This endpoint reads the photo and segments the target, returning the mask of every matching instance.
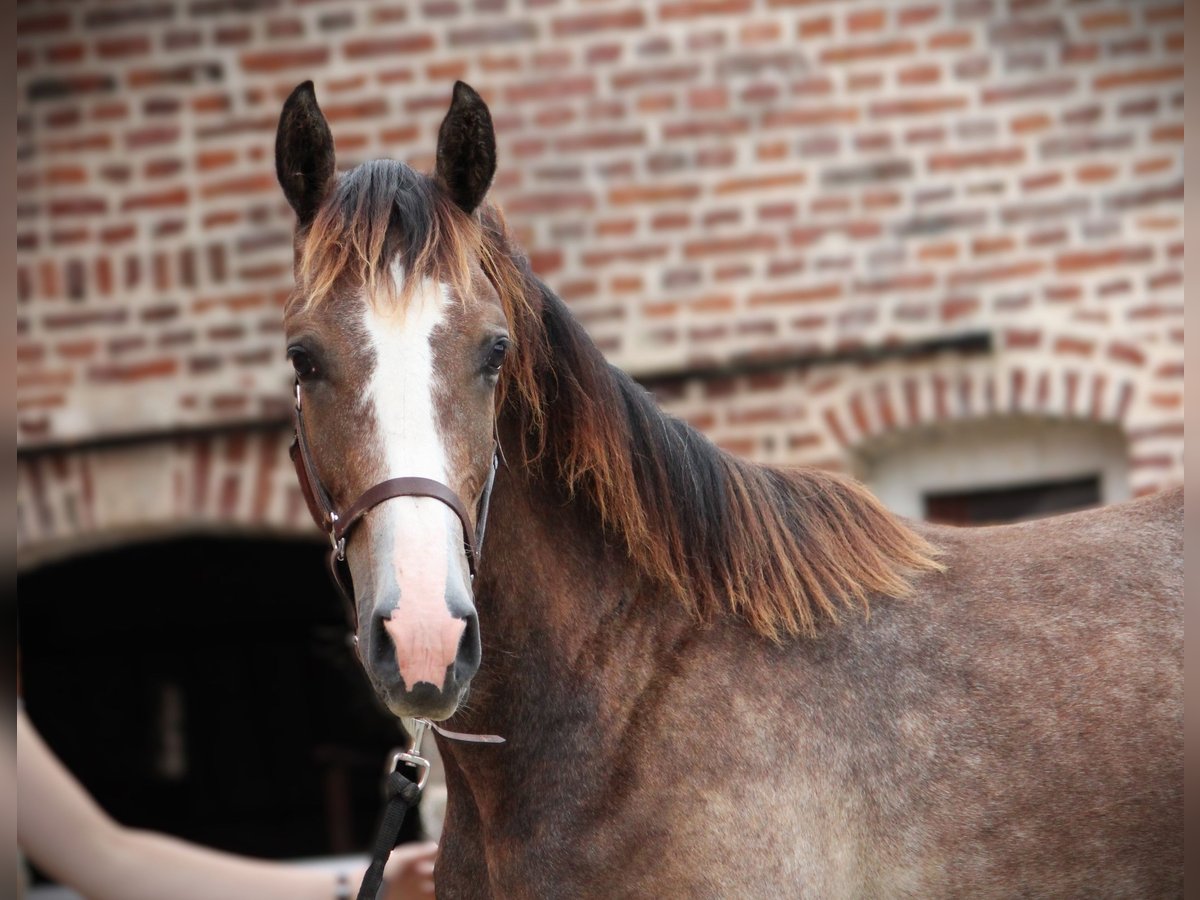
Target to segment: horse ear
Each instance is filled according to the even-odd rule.
[[[313,83],[307,80],[295,88],[284,104],[278,127],[276,141],[276,166],[277,176],[289,203],[295,211],[301,226],[310,222],[327,194],[335,173],[335,159],[333,139],[327,123],[317,104]]]
[[[496,150],[493,124],[488,108],[478,93],[463,81],[455,81],[451,106],[440,127],[437,148],[435,175],[437,180],[459,207],[472,214],[482,202],[491,184],[496,168]]]

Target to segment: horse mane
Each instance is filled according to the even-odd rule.
[[[872,596],[905,597],[915,572],[942,570],[933,547],[894,516],[861,486],[836,474],[809,468],[782,470],[753,464],[724,452],[690,426],[662,411],[648,392],[607,361],[559,297],[536,277],[508,234],[501,212],[489,204],[470,217],[454,206],[433,181],[394,161],[369,162],[342,176],[309,229],[297,272],[305,302],[319,302],[349,267],[369,287],[386,275],[392,255],[402,253],[407,285],[432,276],[457,287],[465,298],[473,261],[478,263],[501,297],[515,349],[501,372],[500,408],[516,420],[517,446],[505,446],[506,459],[593,512],[605,529],[621,540],[633,564],[702,622],[725,611],[741,616],[759,633],[772,639],[814,633],[822,620],[836,621],[840,607],[866,606]]]

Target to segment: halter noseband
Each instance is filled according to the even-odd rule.
[[[345,556],[346,543],[351,532],[367,512],[384,501],[403,496],[430,497],[443,503],[455,513],[463,527],[463,541],[470,573],[474,577],[486,527],[489,502],[500,457],[498,441],[494,445],[486,481],[477,506],[476,524],[473,531],[466,508],[455,492],[443,483],[423,477],[396,477],[376,484],[365,491],[341,514],[337,512],[331,497],[315,469],[303,422],[300,381],[296,380],[293,413],[294,438],[289,451],[309,512],[316,523],[329,537],[331,546],[329,565],[332,579],[349,606],[352,623],[357,624],[357,611],[354,601],[353,586]]]

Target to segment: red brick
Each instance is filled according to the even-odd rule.
[[[1040,347],[1042,335],[1041,330],[1033,329],[1009,329],[1004,332],[1004,344],[1009,349],[1030,349]]]
[[[224,94],[207,94],[194,96],[191,100],[192,109],[197,113],[220,112],[227,112],[231,106],[230,98]]]
[[[786,127],[790,128],[842,124],[851,124],[859,120],[860,110],[853,106],[805,106],[769,111],[762,120],[762,127],[769,128]]]
[[[924,6],[910,6],[900,9],[897,14],[897,23],[902,27],[916,25],[937,18],[941,11],[941,7],[936,4],[929,4]]]
[[[427,34],[406,34],[389,37],[368,37],[342,44],[342,52],[349,60],[373,59],[379,56],[390,56],[390,58],[400,58],[411,53],[422,53],[433,48],[433,35]],[[323,60],[318,60],[313,65],[322,65]],[[306,53],[315,53],[317,48],[313,48]]]
[[[798,36],[802,39],[825,36],[832,34],[833,28],[833,18],[827,15],[802,20],[798,25]]]
[[[928,41],[928,48],[932,50],[954,49],[956,50],[965,49],[972,46],[974,40],[973,35],[970,31],[962,30],[956,30],[937,33],[931,36]]]
[[[1011,165],[1024,161],[1025,149],[1019,145],[1011,147],[959,152],[955,153],[945,152],[933,154],[929,157],[929,167],[932,172]]]
[[[176,126],[152,126],[133,130],[127,133],[125,137],[126,145],[131,149],[138,149],[165,144],[175,144],[180,138],[180,129]]]
[[[978,312],[980,308],[980,302],[978,298],[970,297],[952,297],[942,301],[940,308],[940,318],[945,323],[949,323],[961,318],[969,316]]]
[[[76,360],[89,359],[96,354],[96,350],[100,348],[100,343],[91,337],[86,337],[76,341],[63,341],[55,346],[53,351],[63,359]]]
[[[186,188],[180,187],[163,191],[126,197],[122,202],[121,210],[127,212],[143,209],[155,209],[185,206],[189,198],[189,193]]]
[[[273,172],[242,176],[202,185],[201,196],[207,199],[234,195],[239,196],[262,193],[273,193],[279,190],[277,181]]]
[[[934,114],[943,115],[950,111],[965,109],[968,105],[968,98],[960,95],[951,96],[906,98],[873,103],[870,107],[872,116],[880,118],[921,116]]]
[[[1093,354],[1095,347],[1095,341],[1066,337],[1060,337],[1054,342],[1053,349],[1057,355],[1089,357]]]
[[[103,133],[96,133],[60,140],[43,140],[40,147],[46,154],[65,153],[73,154],[90,151],[105,151],[111,148],[112,142],[111,136]]]
[[[66,388],[71,386],[75,380],[74,372],[70,369],[26,369],[17,372],[16,385],[17,389],[44,388]]]
[[[84,184],[87,180],[86,171],[80,166],[58,166],[47,168],[43,174],[44,183],[48,186],[64,186]]]
[[[47,210],[50,216],[68,216],[102,214],[108,210],[107,202],[101,197],[78,196],[70,199],[63,199],[48,201]]]
[[[1149,25],[1166,21],[1184,20],[1184,3],[1178,4],[1169,4],[1160,6],[1148,7],[1144,9],[1144,19]]]
[[[595,94],[595,81],[593,76],[585,74],[562,78],[544,79],[513,84],[506,87],[504,93],[506,100],[511,103],[519,103],[535,100],[573,98]]]
[[[260,293],[242,293],[231,296],[211,297],[202,297],[193,301],[192,310],[198,314],[203,314],[215,309],[221,309],[236,312],[263,307],[268,304],[268,298]]]
[[[1062,173],[1056,171],[1054,172],[1045,172],[1032,175],[1026,176],[1021,179],[1021,188],[1025,191],[1033,191],[1040,190],[1056,186],[1062,183],[1064,177]]]
[[[699,195],[699,186],[692,184],[678,184],[676,185],[653,185],[629,186],[611,189],[609,193],[610,202],[617,206],[650,203],[693,200]]]
[[[975,284],[1010,280],[1029,277],[1041,271],[1045,268],[1044,262],[1037,260],[1026,260],[955,272],[951,274],[949,282],[952,287],[967,284]]]
[[[958,245],[952,242],[944,242],[922,246],[918,252],[918,258],[925,261],[946,260],[952,260],[957,258],[958,254]]]
[[[987,88],[980,94],[983,104],[1007,103],[1014,101],[1060,97],[1076,91],[1077,81],[1071,76],[1053,76],[1028,81]]]
[[[918,64],[901,69],[897,74],[898,83],[905,86],[934,84],[940,82],[942,74],[940,66],[933,64]]]
[[[751,307],[801,304],[813,302],[834,300],[842,296],[843,289],[839,282],[828,282],[822,284],[799,288],[770,292],[755,293],[751,295],[748,302]]]
[[[563,191],[552,191],[540,193],[527,193],[514,196],[505,202],[505,210],[510,213],[517,213],[528,215],[549,214],[571,210],[587,212],[593,208],[595,200],[591,193],[584,191],[567,192]]]
[[[896,56],[913,54],[917,50],[914,42],[908,39],[891,39],[885,41],[850,45],[828,48],[820,52],[819,59],[826,64],[851,63],[891,58]]]
[[[852,92],[868,92],[877,93],[882,89],[884,82],[883,72],[855,72],[846,79],[846,88]]]
[[[1115,361],[1128,363],[1135,366],[1142,366],[1145,361],[1145,354],[1137,347],[1129,343],[1116,341],[1109,344],[1108,356]]]
[[[612,129],[586,132],[561,138],[555,141],[555,149],[565,153],[591,150],[641,146],[646,143],[645,133],[640,129]]]
[[[635,6],[627,9],[611,11],[587,13],[554,19],[552,27],[555,36],[564,37],[582,34],[593,35],[600,32],[611,30],[630,30],[642,27],[645,22],[645,15],[642,9]]]
[[[1082,15],[1079,20],[1080,27],[1086,31],[1092,31],[1107,30],[1115,28],[1127,28],[1131,23],[1131,18],[1128,10],[1104,10]]]
[[[788,173],[731,179],[720,182],[716,185],[714,191],[717,196],[753,191],[783,189],[801,186],[807,182],[807,174],[801,171]]]
[[[744,15],[750,11],[752,5],[751,0],[686,0],[686,2],[675,2],[663,4],[659,9],[659,14],[662,21],[689,20],[707,16],[720,15]]]
[[[778,22],[752,22],[741,26],[739,30],[739,42],[745,46],[753,46],[761,44],[772,43],[783,37],[783,25]]]
[[[1093,82],[1094,89],[1101,91],[1137,85],[1156,84],[1167,82],[1177,81],[1182,85],[1184,70],[1182,65],[1151,67],[1133,70],[1109,72],[1096,76]]]
[[[1151,139],[1156,143],[1175,143],[1182,144],[1184,140],[1185,125],[1181,122],[1157,126],[1151,133]]]
[[[253,73],[274,73],[294,69],[309,69],[326,65],[331,51],[328,46],[312,46],[312,47],[283,50],[275,50],[246,53],[241,56],[241,65],[245,71]],[[352,54],[348,45],[346,52],[354,59],[373,54],[360,52],[356,55]],[[363,45],[376,45],[383,42],[375,41],[363,41]]]
[[[683,247],[685,258],[708,257],[725,254],[759,252],[774,249],[778,242],[774,236],[767,234],[749,234],[728,238],[714,238],[689,242]]]
[[[149,37],[145,35],[130,35],[121,37],[102,40],[96,42],[95,46],[98,56],[103,59],[120,59],[150,52],[151,44]]]
[[[1102,164],[1088,164],[1075,169],[1075,177],[1079,182],[1085,184],[1100,183],[1110,181],[1116,176],[1118,170],[1114,166]]]
[[[44,53],[47,62],[58,65],[74,63],[83,59],[86,54],[86,46],[82,42],[73,41],[68,43],[55,45],[45,48]]]
[[[1107,267],[1148,262],[1152,259],[1152,250],[1148,247],[1136,247],[1132,248],[1113,248],[1097,251],[1085,251],[1061,254],[1056,261],[1056,269],[1060,274],[1084,272]]]
[[[226,167],[235,163],[238,157],[237,151],[221,149],[202,152],[196,156],[196,166],[199,171],[203,172]]]
[[[65,11],[18,17],[16,21],[16,35],[21,36],[48,34],[67,31],[71,26],[71,18],[69,13]]]
[[[886,23],[886,11],[882,9],[873,9],[849,13],[846,18],[846,28],[852,34],[870,31],[878,31],[883,29]]]
[[[1014,249],[1016,241],[1010,236],[999,236],[995,237],[978,237],[972,240],[972,253],[977,256],[989,255],[1008,252]]]
[[[1182,395],[1178,392],[1160,392],[1149,395],[1148,399],[1151,405],[1160,409],[1179,409],[1182,405]]]

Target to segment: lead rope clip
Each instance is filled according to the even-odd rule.
[[[385,774],[389,775],[396,771],[401,764],[407,764],[418,770],[418,775],[416,783],[419,790],[423,790],[429,776],[431,768],[431,762],[420,754],[420,750],[423,737],[427,727],[432,724],[425,719],[418,718],[413,719],[412,742],[407,750],[399,750],[393,753]]]

